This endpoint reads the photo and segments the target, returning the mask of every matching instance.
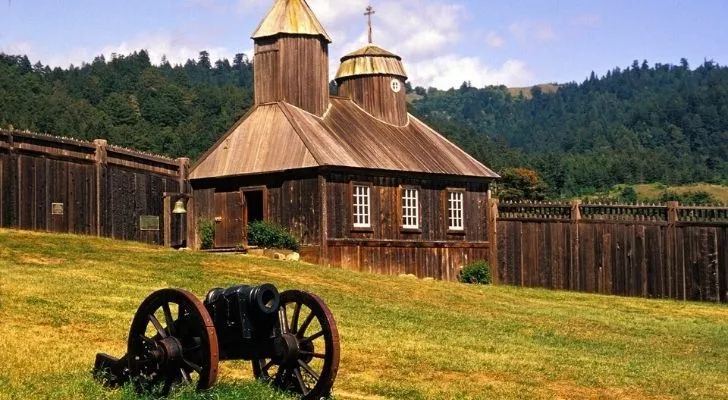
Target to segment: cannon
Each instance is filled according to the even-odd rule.
[[[257,286],[239,286],[211,289],[202,303],[193,294],[181,289],[162,289],[151,294],[142,302],[132,320],[127,343],[127,353],[119,359],[103,353],[96,354],[94,377],[113,387],[131,383],[139,393],[166,396],[174,386],[181,384],[194,384],[199,391],[210,388],[216,382],[219,360],[250,360],[255,377],[279,389],[295,393],[305,400],[326,398],[330,393],[337,374],[340,355],[339,336],[334,318],[325,303],[317,295],[297,290],[279,291],[271,283]]]

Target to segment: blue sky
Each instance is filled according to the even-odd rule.
[[[626,67],[635,59],[675,64],[685,56],[694,67],[707,58],[722,64],[728,63],[728,0],[596,0],[592,1],[556,0],[493,1],[488,0],[307,0],[334,40],[331,49],[331,69],[335,70],[340,56],[365,44],[366,21],[362,11],[370,2],[376,9],[374,35],[375,43],[401,54],[413,85],[447,88],[469,80],[474,85],[500,84],[524,86],[547,82],[581,81],[592,71],[602,74],[615,66]],[[45,64],[66,66],[88,61],[98,54],[125,53],[146,47],[155,63],[165,54],[172,62],[183,62],[205,48],[215,57],[232,57],[235,53],[249,52],[252,47],[250,35],[274,0],[0,0],[0,52],[29,55],[33,62],[40,60]]]

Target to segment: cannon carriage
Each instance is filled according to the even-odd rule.
[[[258,286],[239,286],[212,289],[202,302],[189,292],[181,289],[162,289],[151,294],[140,305],[131,323],[126,354],[119,359],[102,353],[97,354],[94,370],[94,375],[110,386],[118,386],[130,382],[141,392],[164,396],[177,384],[192,383],[200,390],[208,389],[216,382],[219,360],[250,360],[255,377],[280,389],[298,394],[305,400],[322,398],[330,394],[338,369],[340,353],[339,338],[335,321],[328,307],[318,296],[300,290],[278,291],[271,283]]]

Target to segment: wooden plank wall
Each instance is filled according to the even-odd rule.
[[[284,101],[318,116],[322,116],[329,106],[328,53],[328,44],[323,38],[314,36],[302,36],[280,35],[273,38],[267,38],[257,39],[255,45],[254,72],[256,104],[263,104],[271,102]]]
[[[268,214],[266,218],[288,228],[294,235],[300,239],[303,247],[301,253],[310,255],[306,260],[312,262],[318,262],[318,256],[312,259],[311,255],[318,254],[318,250],[321,243],[321,203],[319,199],[318,174],[309,171],[296,173],[272,174],[192,182],[193,190],[192,206],[193,211],[189,213],[187,223],[191,227],[196,227],[199,218],[212,219],[218,216],[215,204],[215,193],[239,193],[241,188],[263,186],[267,187]],[[188,231],[188,242],[199,244],[196,228]]]
[[[163,243],[163,193],[180,191],[180,160],[173,160],[107,145],[106,141],[99,140],[92,143],[25,132],[0,131],[0,227],[94,235],[159,244]],[[143,231],[139,229],[139,215],[152,215],[160,217],[160,231]],[[52,203],[63,203],[63,215],[52,214]]]
[[[520,286],[570,290],[604,294],[702,301],[728,302],[728,207],[682,207],[675,203],[664,206],[646,206],[559,204],[521,204],[507,203],[500,205],[498,223],[498,276],[501,283]]]
[[[372,76],[357,77],[345,80],[340,84],[339,94],[345,97],[349,97],[373,116],[394,125],[401,126],[406,125],[408,121],[405,83],[403,79],[398,77],[390,76],[370,75]],[[391,87],[391,82],[396,79],[400,81],[402,90],[398,92],[394,92]]]
[[[460,267],[477,260],[488,260],[490,247],[488,223],[488,184],[456,179],[440,179],[394,176],[333,173],[326,177],[327,225],[327,264],[360,271],[388,274],[413,274],[419,277],[429,277],[445,280],[456,280]],[[372,228],[369,232],[353,228],[351,182],[371,184],[371,208]],[[401,229],[400,186],[410,186],[419,189],[420,223],[420,231],[409,231]],[[448,232],[447,226],[446,189],[465,189],[464,205],[465,229],[461,234]]]

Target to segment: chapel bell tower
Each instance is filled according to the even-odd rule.
[[[323,116],[329,105],[329,77],[328,46],[331,40],[305,0],[276,0],[273,7],[252,35],[255,46],[254,68],[255,98],[256,104],[284,101],[318,116]]]

